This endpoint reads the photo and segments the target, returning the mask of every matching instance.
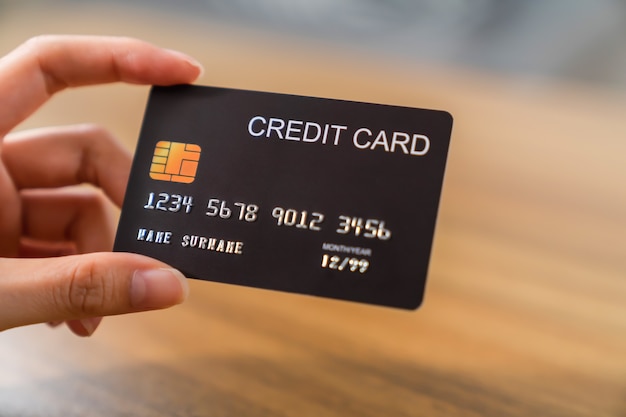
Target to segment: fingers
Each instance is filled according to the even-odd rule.
[[[102,132],[87,127],[75,128],[43,130],[13,136],[2,146],[0,157],[0,254],[12,256],[16,254],[21,232],[23,211],[25,232],[34,240],[24,245],[34,247],[34,242],[61,239],[75,240],[80,250],[98,250],[101,244],[110,245],[111,239],[103,197],[56,194],[48,190],[24,191],[29,188],[48,188],[89,182],[101,187],[114,202],[121,205],[130,165],[130,156]],[[75,333],[85,335],[95,331],[101,316],[169,307],[185,299],[188,289],[184,276],[159,262],[139,255],[98,253],[46,259],[0,259],[0,330],[33,323],[66,321]],[[0,116],[0,141],[17,125],[55,93],[67,87],[118,81],[133,83],[167,85],[192,82],[203,70],[194,60],[180,53],[164,50],[144,42],[127,38],[49,36],[31,39],[0,60],[0,102],[4,103]],[[89,238],[88,230],[95,235]],[[41,210],[42,203],[48,210]]]
[[[94,333],[97,328],[102,320],[102,317],[96,317],[94,318],[90,318],[79,320],[70,320],[66,322],[67,326],[69,327],[72,332],[79,336],[85,337],[90,336]]]
[[[131,154],[107,131],[94,125],[80,125],[60,127],[44,128],[15,133],[8,135],[2,148],[2,158],[17,189],[59,187],[84,183],[90,183],[101,188],[119,207],[122,203],[132,160]]]
[[[67,187],[59,189],[39,189],[22,191],[24,234],[21,244],[21,255],[31,257],[35,256],[46,257],[111,250],[114,239],[114,217],[111,203],[104,197],[100,191],[84,187]],[[102,321],[101,316],[76,320],[69,320],[65,323],[71,331],[77,335],[84,337],[92,335]],[[53,325],[61,322],[48,323]]]
[[[90,318],[79,320],[68,320],[66,323],[68,327],[74,333],[79,336],[86,337],[91,336],[95,331],[101,322],[103,317],[97,317],[95,318]],[[64,323],[58,320],[57,322],[48,322],[47,324],[51,327],[57,327]]]
[[[91,331],[87,327],[90,319],[93,331],[97,325],[97,317],[165,308],[182,302],[188,295],[188,285],[185,278],[177,271],[158,261],[138,255],[119,253],[97,253],[93,254],[45,259],[0,259],[0,269],[4,272],[0,284],[0,330],[34,323],[81,320],[80,324],[72,321],[69,326],[78,333]]]
[[[45,128],[15,133],[8,135],[2,149],[0,171],[6,171],[4,175],[0,172],[0,199],[2,206],[0,213],[0,230],[2,234],[0,241],[0,255],[12,257],[18,255],[19,238],[22,234],[21,224],[30,225],[28,233],[33,236],[38,236],[40,227],[44,227],[45,223],[40,221],[36,224],[34,203],[24,210],[31,221],[20,221],[22,209],[16,188],[20,189],[60,187],[87,182],[102,188],[107,196],[118,205],[122,203],[131,164],[131,154],[105,130],[93,125],[80,125],[76,126]],[[48,256],[48,254],[68,254],[66,248],[57,248],[43,247],[22,242],[22,250],[20,254],[26,256]],[[50,220],[61,214],[62,208],[49,212],[41,207],[39,212],[46,220]],[[89,200],[81,200],[78,209],[67,214],[85,213]],[[72,228],[70,235],[74,237],[81,237]],[[79,223],[66,221],[61,223],[66,226]],[[92,240],[97,240],[98,236],[93,235]],[[56,222],[49,227],[59,226]],[[112,231],[114,226],[107,225]],[[4,178],[6,184],[1,184]],[[107,219],[103,216],[99,219]]]
[[[16,256],[18,253],[18,244],[21,233],[20,222],[21,203],[17,191],[9,174],[2,162],[2,154],[0,154],[0,256]]]
[[[0,97],[4,103],[9,103],[0,114],[0,138],[10,131],[55,93],[67,87],[122,81],[130,83],[168,85],[193,82],[201,73],[203,69],[195,60],[178,52],[161,49],[145,42],[130,38],[83,36],[40,36],[26,42],[0,60]]]
[[[114,243],[115,217],[112,205],[98,190],[85,187],[68,187],[59,189],[48,189],[26,190],[22,192],[22,201],[23,209],[22,213],[23,231],[24,236],[35,241],[50,242],[56,249],[57,243],[70,242],[75,248],[78,253],[85,253],[111,250]]]

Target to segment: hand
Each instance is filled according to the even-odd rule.
[[[68,87],[119,81],[140,84],[168,85],[193,82],[203,71],[197,62],[180,53],[162,49],[134,39],[103,37],[44,36],[31,39],[0,60],[0,331],[17,326],[43,322],[60,323],[65,321],[77,335],[91,336],[103,316],[163,308],[182,302],[187,297],[188,287],[184,275],[161,262],[135,254],[110,253],[114,237],[113,204],[121,205],[131,163],[131,155],[107,132],[92,125],[49,128],[10,134],[11,130],[55,93]],[[95,187],[80,185],[90,183]]]

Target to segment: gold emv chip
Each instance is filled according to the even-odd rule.
[[[195,179],[196,174],[201,152],[201,147],[195,144],[165,141],[161,141],[156,144],[150,170],[150,177],[155,180],[182,183],[192,183]]]

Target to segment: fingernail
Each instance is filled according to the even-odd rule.
[[[179,51],[174,50],[170,49],[167,49],[167,52],[176,57],[185,61],[191,65],[194,66],[200,70],[198,77],[199,78],[203,76],[205,71],[203,65],[201,64],[196,60],[190,56]]]
[[[101,317],[82,319],[81,318],[80,323],[82,325],[85,330],[87,334],[87,336],[91,336],[95,331],[102,320],[103,319]]]
[[[202,78],[205,73],[205,70],[203,65],[194,60],[195,64],[195,66],[199,69],[199,73],[197,77],[197,79]]]
[[[168,307],[183,302],[187,297],[189,293],[189,288],[187,280],[183,274],[176,269],[164,269],[142,270],[135,271],[131,284],[130,302],[133,307],[139,309],[155,309]]]

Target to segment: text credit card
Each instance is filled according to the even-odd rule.
[[[261,92],[185,85],[152,88],[135,156],[115,242],[115,251],[132,252],[154,257],[182,271],[186,276],[200,279],[410,309],[417,308],[422,302],[453,120],[448,112]]]

